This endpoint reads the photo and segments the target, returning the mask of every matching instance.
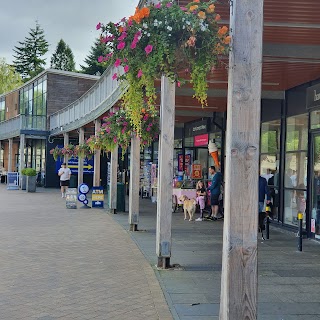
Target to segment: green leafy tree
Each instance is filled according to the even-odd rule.
[[[105,71],[109,64],[108,62],[104,62],[102,63],[98,62],[98,58],[105,55],[105,54],[109,52],[109,51],[105,43],[101,42],[99,38],[97,39],[96,39],[94,44],[91,48],[89,54],[85,59],[84,62],[87,66],[80,65],[81,69],[81,72],[84,73],[92,75],[100,75]]]
[[[30,29],[29,36],[26,37],[24,41],[18,41],[19,45],[14,47],[13,51],[15,52],[14,59],[15,57],[14,64],[16,71],[20,73],[21,77],[26,81],[30,79],[43,71],[45,66],[46,62],[43,56],[47,53],[49,45],[45,38],[44,31],[36,21],[36,27]]]
[[[14,67],[6,63],[6,61],[4,58],[0,58],[0,94],[2,94],[10,91],[18,87],[23,84],[20,74],[15,71]]]
[[[60,70],[71,71],[75,71],[75,65],[74,56],[69,46],[61,39],[58,43],[56,50],[53,54],[51,58],[51,68]]]

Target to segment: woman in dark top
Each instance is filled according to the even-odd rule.
[[[203,221],[203,211],[205,207],[205,203],[206,189],[205,189],[203,181],[199,180],[197,184],[196,189],[197,198],[196,198],[198,205],[199,203],[200,209],[200,217],[195,221]]]

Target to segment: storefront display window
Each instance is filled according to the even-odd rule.
[[[312,111],[310,115],[311,116],[310,120],[311,124],[311,129],[319,129],[320,127],[320,110],[315,110],[317,111]]]
[[[285,193],[284,200],[284,224],[297,225],[297,215],[299,212],[304,214],[304,226],[305,228],[306,214],[307,175],[308,163],[308,114],[298,115],[287,119],[285,167],[284,180]]]

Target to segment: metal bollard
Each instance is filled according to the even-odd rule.
[[[297,217],[298,219],[299,224],[299,228],[298,235],[299,233],[298,242],[298,249],[301,253],[302,249],[302,227],[303,217],[303,213],[301,213],[299,212]]]
[[[266,239],[269,240],[270,236],[269,230],[270,220],[268,215],[266,218]]]

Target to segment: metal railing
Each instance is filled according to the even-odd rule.
[[[119,100],[126,89],[125,85],[120,86],[118,81],[112,79],[114,72],[119,75],[123,74],[123,68],[116,68],[111,65],[104,73],[98,81],[93,86],[93,87],[77,100],[68,106],[53,114],[49,117],[50,123],[50,135],[55,135],[77,129],[80,127],[93,121],[111,108]]]
[[[12,138],[18,136],[19,136],[21,127],[21,119],[22,119],[20,115],[17,116],[8,120],[4,121],[0,123],[0,140],[2,140]]]

